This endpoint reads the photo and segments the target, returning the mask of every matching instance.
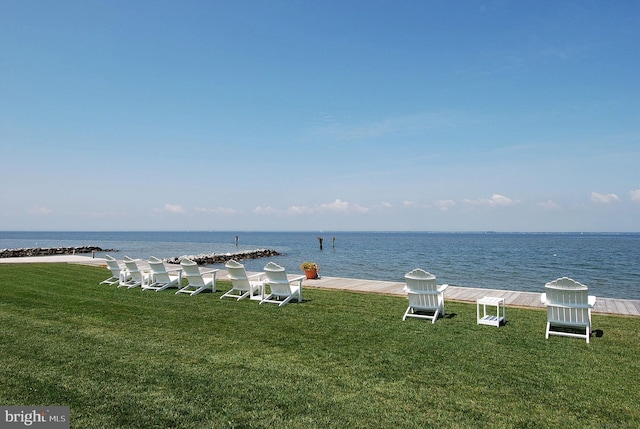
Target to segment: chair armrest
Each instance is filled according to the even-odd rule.
[[[445,291],[449,286],[448,284],[442,284],[444,285],[437,286],[437,291],[441,293]]]
[[[419,295],[438,295],[441,293],[438,291],[423,291],[417,290],[419,291],[408,289],[407,292],[407,294]]]
[[[589,303],[590,304],[569,304],[557,302],[544,302],[544,304],[548,307],[562,308],[571,309],[590,309],[594,306]]]
[[[305,278],[306,280],[306,276],[299,276],[297,277],[296,277],[289,279],[289,283],[300,282],[300,285]]]
[[[250,275],[247,276],[247,279],[250,279],[256,277],[262,277],[265,273],[263,272],[259,272],[261,273],[258,273]]]
[[[168,272],[178,271],[182,271],[184,269],[180,268],[175,268],[166,270]]]
[[[540,299],[542,304],[549,306],[555,307],[568,308],[591,308],[595,305],[596,301],[596,296],[588,296],[588,304],[568,304],[557,302],[551,302],[547,301],[546,293],[542,293]]]
[[[215,273],[221,270],[218,269],[215,269],[211,270],[201,271],[201,273],[202,275],[211,273]]]

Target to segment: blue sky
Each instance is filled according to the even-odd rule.
[[[540,231],[640,231],[640,2],[635,1],[212,1],[72,1],[0,0],[0,230],[311,230]]]

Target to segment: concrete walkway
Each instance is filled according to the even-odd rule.
[[[73,263],[97,265],[102,265],[106,266],[106,261],[102,258],[92,258],[91,256],[73,255],[52,255],[50,256],[17,257],[9,258],[0,258],[0,264],[5,263]]]
[[[475,303],[477,299],[487,296],[504,298],[506,306],[544,309],[544,307],[540,302],[540,293],[512,291],[454,286],[449,286],[445,292],[445,300]],[[303,287],[351,291],[354,292],[373,293],[406,297],[403,282],[397,282],[329,277],[324,276],[319,279],[303,281]],[[78,255],[57,255],[55,256],[48,256],[13,258],[0,258],[0,263],[73,263],[107,267],[104,259]],[[615,299],[598,297],[592,313],[632,316],[640,316],[640,300]],[[221,269],[217,276],[218,280],[227,278],[227,272]],[[148,268],[148,262],[140,261],[141,268]]]

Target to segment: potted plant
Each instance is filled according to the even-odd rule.
[[[318,278],[318,274],[317,273],[319,269],[317,263],[313,262],[305,262],[301,264],[300,268],[305,272],[307,280],[308,279],[314,279]]]

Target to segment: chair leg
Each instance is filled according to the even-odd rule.
[[[266,302],[271,299],[273,295],[271,294],[269,295],[268,295],[262,299],[259,303],[260,305],[264,303],[265,302]]]
[[[409,312],[411,311],[411,307],[409,306],[405,312],[405,313],[402,320],[405,321],[408,316]]]
[[[278,305],[281,306],[282,306],[288,303],[293,297],[293,295],[288,296],[284,301],[283,301]]]
[[[547,325],[545,338],[547,339],[549,338],[550,326],[550,322],[547,322]]]
[[[198,294],[203,291],[207,289],[209,287],[207,286],[203,286],[194,291],[190,293],[190,297],[191,296]]]
[[[171,283],[167,283],[158,288],[156,288],[156,292],[158,292],[164,290],[168,288],[172,285]]]

